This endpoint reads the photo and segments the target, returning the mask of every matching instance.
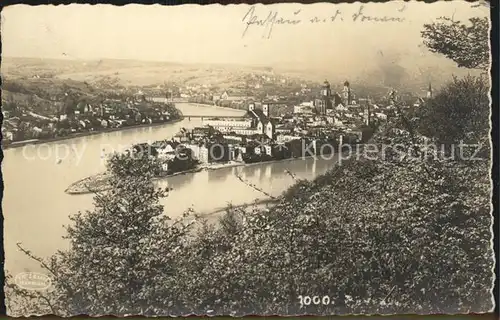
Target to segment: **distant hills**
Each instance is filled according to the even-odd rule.
[[[266,75],[276,74],[318,82],[328,79],[334,87],[339,86],[345,80],[350,80],[353,86],[359,85],[392,88],[416,92],[425,90],[431,81],[435,89],[454,75],[461,76],[474,71],[458,68],[451,62],[441,57],[419,59],[419,57],[402,57],[386,54],[382,56],[377,56],[367,69],[352,70],[352,73],[339,74],[328,68],[314,70],[304,69],[299,65],[289,66],[285,65],[273,67],[265,66],[249,66],[225,64],[186,64],[166,62],[108,59],[89,61],[80,60],[60,59],[16,58],[6,57],[2,59],[2,76],[6,78],[23,79],[43,79],[57,81],[69,79],[76,81],[92,83],[105,79],[114,79],[120,84],[126,86],[137,86],[158,85],[166,83],[187,84],[206,84],[222,87],[240,86],[244,80],[244,76],[252,73]]]
[[[229,65],[205,65],[183,64],[164,62],[157,62],[126,60],[112,60],[108,59],[95,61],[43,59],[29,58],[4,58],[2,62],[2,76],[27,79],[39,77],[46,78],[69,79],[80,81],[94,82],[104,78],[117,78],[122,85],[138,86],[160,84],[171,82],[187,84],[197,84],[210,83],[216,85],[230,85],[241,80],[241,75],[254,72],[261,73],[271,73],[272,69],[268,67],[252,67]]]

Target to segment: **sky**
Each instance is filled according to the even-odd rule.
[[[128,59],[198,63],[222,63],[280,65],[299,65],[303,67],[320,68],[326,65],[333,69],[352,68],[361,68],[380,58],[414,61],[434,57],[422,45],[420,34],[423,24],[431,22],[441,16],[453,16],[458,20],[466,20],[471,17],[490,15],[485,7],[472,8],[470,3],[463,1],[440,2],[432,3],[392,1],[387,3],[349,4],[290,4],[256,5],[252,13],[244,17],[252,7],[248,5],[207,5],[159,6],[129,5],[120,7],[109,5],[50,5],[38,6],[16,5],[3,8],[1,31],[3,56],[79,59]],[[285,19],[301,19],[300,24],[275,24],[269,37],[264,27],[246,23],[252,19],[264,19],[272,12]],[[359,12],[362,5],[363,16],[399,18],[403,22],[380,22],[353,20],[353,14]],[[336,11],[340,10],[343,20],[328,21]],[[320,19],[327,18],[326,22],[310,23],[309,19],[316,17]],[[248,25],[248,30],[243,37],[243,32]]]

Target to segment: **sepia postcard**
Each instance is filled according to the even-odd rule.
[[[340,3],[147,6],[143,5],[16,5],[5,7],[1,12],[2,140],[3,207],[7,313],[11,316],[50,315],[238,316],[251,315],[360,315],[489,313],[493,310],[494,269],[491,164],[490,8],[483,2],[458,1],[431,2]]]

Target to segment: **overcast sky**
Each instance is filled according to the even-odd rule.
[[[421,45],[420,32],[424,23],[428,23],[441,16],[453,16],[459,20],[465,20],[473,16],[485,16],[490,13],[485,7],[471,8],[471,4],[465,1],[439,2],[433,4],[394,1],[389,3],[374,3],[364,4],[363,12],[367,16],[404,18],[404,22],[369,22],[353,21],[352,14],[359,12],[360,4],[316,4],[306,5],[296,4],[256,5],[254,15],[260,19],[265,19],[270,11],[277,12],[278,17],[302,19],[301,23],[294,25],[281,25],[275,24],[270,39],[261,36],[266,34],[261,26],[250,26],[244,38],[242,34],[247,25],[241,20],[252,6],[246,5],[215,5],[151,6],[131,5],[123,6],[101,5],[33,6],[21,5],[9,6],[2,11],[2,53],[6,56],[95,59],[108,58],[171,61],[180,62],[261,64],[272,65],[282,63],[316,67],[329,63],[335,69],[346,65],[357,66],[368,64],[379,54],[416,58],[428,57],[429,53]],[[315,16],[329,19],[337,9],[341,11],[344,21],[311,24],[308,20]]]

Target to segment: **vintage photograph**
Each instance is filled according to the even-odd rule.
[[[1,11],[2,141],[3,208],[7,312],[9,316],[54,315],[118,315],[171,316],[463,314],[492,312],[494,273],[491,161],[490,9],[486,2],[453,1],[421,2],[280,4],[196,5],[14,5]]]

